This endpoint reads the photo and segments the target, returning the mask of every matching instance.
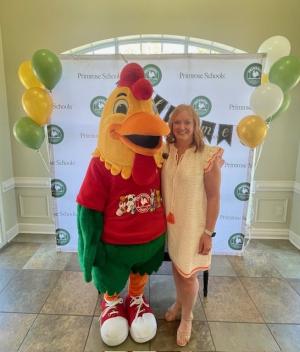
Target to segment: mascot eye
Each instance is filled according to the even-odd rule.
[[[128,102],[126,100],[122,99],[121,99],[119,100],[118,100],[115,104],[113,108],[113,113],[116,113],[127,114],[128,108]]]

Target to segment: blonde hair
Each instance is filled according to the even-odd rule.
[[[200,127],[200,118],[199,118],[197,113],[191,105],[184,104],[180,104],[174,109],[170,115],[170,117],[168,123],[171,131],[168,137],[167,138],[167,143],[170,144],[175,143],[176,139],[173,133],[173,124],[174,118],[183,112],[187,112],[192,118],[193,119],[194,127],[193,138],[192,145],[195,146],[195,152],[200,151],[202,151],[204,147],[204,138],[203,133]]]

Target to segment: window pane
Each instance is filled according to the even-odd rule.
[[[184,46],[183,44],[171,43],[163,43],[163,53],[171,53],[175,54],[176,53],[184,53]]]
[[[134,44],[123,44],[119,45],[119,52],[123,54],[140,54],[141,52],[140,48],[140,44],[138,43]]]
[[[203,54],[207,54],[211,51],[209,49],[196,46],[189,46],[188,49],[188,53]]]
[[[161,43],[157,43],[153,42],[155,43],[142,43],[142,53],[145,54],[160,54],[161,52]]]
[[[114,46],[110,46],[110,47],[101,48],[97,49],[94,50],[94,54],[114,54],[115,52],[115,48]]]

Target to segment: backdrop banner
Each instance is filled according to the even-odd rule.
[[[224,149],[224,157],[225,163],[222,169],[221,204],[220,214],[216,229],[217,235],[214,241],[214,254],[240,254],[242,250],[246,231],[246,219],[249,196],[253,155],[252,150],[240,143],[236,133],[236,126],[242,118],[253,113],[249,105],[251,93],[260,83],[263,60],[263,54],[241,54],[223,55],[215,54],[213,55],[168,55],[126,56],[127,62],[137,62],[144,67],[145,74],[154,86],[153,98],[162,119],[166,121],[176,105],[183,103],[192,105],[201,117],[202,128],[207,144],[218,145]],[[99,122],[105,101],[116,85],[121,69],[126,64],[124,56],[67,56],[60,56],[63,67],[63,76],[53,92],[54,108],[51,122],[48,126],[48,136],[50,149],[51,181],[58,250],[65,251],[77,251],[76,202],[76,198],[87,169],[92,153],[96,147]]]

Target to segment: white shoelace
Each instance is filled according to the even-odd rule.
[[[135,316],[134,320],[138,317],[141,312],[145,311],[145,309],[142,309],[142,307],[143,305],[147,307],[149,307],[149,303],[148,305],[143,299],[143,297],[141,294],[140,296],[132,297],[131,298],[130,307],[132,307],[134,305],[138,305],[138,309]]]
[[[123,299],[121,298],[118,299],[118,300],[111,302],[107,302],[106,300],[106,308],[102,311],[101,316],[102,317],[103,317],[108,314],[110,316],[115,315],[113,314],[118,314],[118,311],[117,311],[115,306],[120,303],[123,303]]]

